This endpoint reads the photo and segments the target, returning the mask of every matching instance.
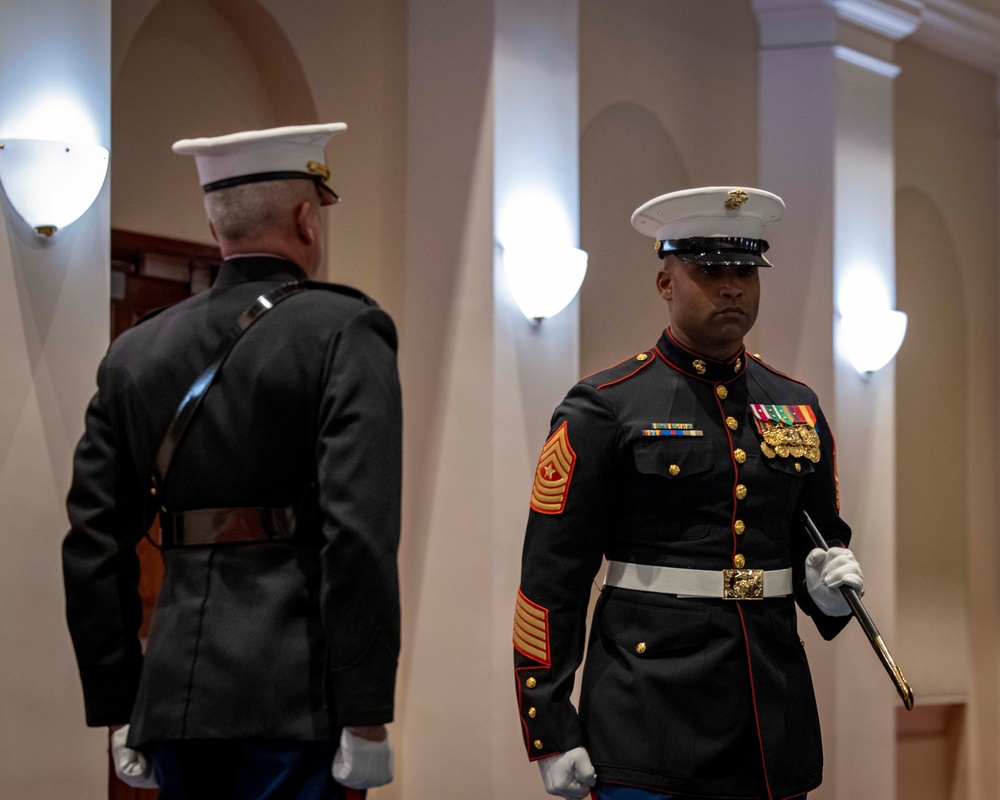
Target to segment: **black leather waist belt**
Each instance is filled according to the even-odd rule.
[[[296,509],[292,507],[234,507],[230,508],[201,509],[179,512],[161,513],[162,548],[165,550],[172,547],[233,544],[292,540],[296,538]]]

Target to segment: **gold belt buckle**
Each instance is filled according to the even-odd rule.
[[[723,599],[730,600],[756,600],[764,598],[764,571],[753,569],[726,569],[722,570],[723,578]]]

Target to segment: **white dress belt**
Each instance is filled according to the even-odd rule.
[[[746,569],[704,570],[648,565],[614,561],[609,561],[604,584],[625,589],[685,596],[743,600],[778,597],[792,594],[792,568],[776,570],[754,570]]]

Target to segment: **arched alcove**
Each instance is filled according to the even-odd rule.
[[[255,2],[244,0],[162,0],[146,14],[127,42],[115,43],[125,51],[113,84],[112,111],[112,226],[156,235],[205,242],[211,242],[200,200],[193,160],[174,155],[169,146],[179,138],[211,135],[278,125],[317,122],[317,112],[301,66],[288,39],[270,14]]]
[[[690,181],[679,147],[660,121],[644,106],[633,103],[618,103],[604,108],[581,133],[580,154],[580,193],[581,245],[589,254],[588,274],[581,291],[580,351],[582,375],[608,367],[636,352],[650,348],[667,321],[667,306],[655,290],[654,278],[660,264],[653,253],[652,240],[633,231],[629,219],[635,208],[658,194],[689,187]]]
[[[968,461],[965,445],[968,436],[967,393],[967,325],[971,323],[965,307],[961,271],[953,264],[957,252],[942,214],[922,191],[907,188],[897,193],[897,306],[909,315],[907,338],[896,359],[897,523],[898,651],[908,677],[927,696],[963,696],[968,689],[968,628],[966,602],[969,521],[967,517]]]

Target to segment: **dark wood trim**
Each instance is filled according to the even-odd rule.
[[[222,260],[221,252],[217,246],[162,237],[119,229],[111,228],[111,247],[113,255],[125,260],[130,260],[146,253],[156,253],[174,257],[203,261],[218,262]]]

